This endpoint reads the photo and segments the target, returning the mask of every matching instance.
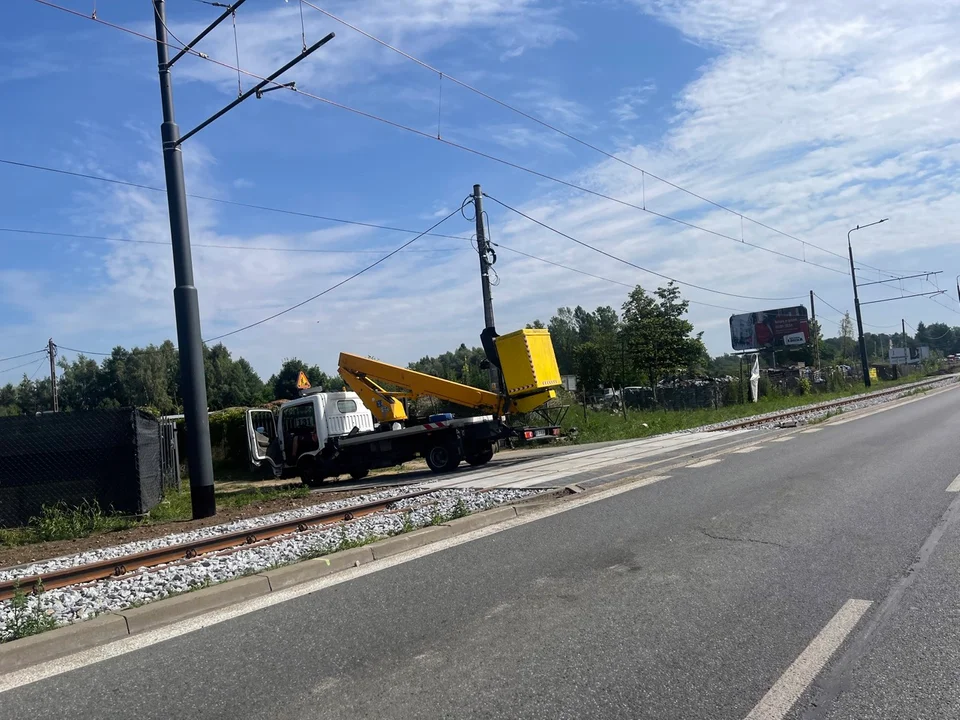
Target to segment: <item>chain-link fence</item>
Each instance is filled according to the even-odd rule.
[[[726,383],[714,380],[685,380],[679,379],[666,381],[659,384],[656,391],[648,387],[628,387],[623,389],[623,397],[628,409],[639,409],[650,410],[654,409],[677,410],[716,408],[725,405]]]
[[[0,418],[0,527],[20,526],[41,513],[43,506],[62,502],[69,506],[79,506],[85,501],[97,501],[102,509],[127,514],[143,514],[159,503],[165,483],[174,481],[170,472],[165,470],[165,458],[169,453],[158,421],[145,411],[125,409],[57,413]]]

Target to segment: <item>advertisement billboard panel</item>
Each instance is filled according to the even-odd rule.
[[[810,334],[807,309],[803,306],[791,307],[730,316],[731,344],[735,351],[774,349],[784,347],[802,346],[809,341]]]

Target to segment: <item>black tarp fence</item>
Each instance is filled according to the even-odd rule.
[[[87,501],[96,501],[104,511],[126,514],[144,514],[160,502],[164,485],[173,485],[167,469],[160,422],[148,412],[132,408],[0,417],[0,527],[21,526],[42,512],[43,506],[62,502],[73,508]]]

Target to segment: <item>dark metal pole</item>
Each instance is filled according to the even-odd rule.
[[[495,322],[490,283],[488,254],[489,250],[485,233],[482,204],[482,193],[480,184],[474,184],[473,189],[473,200],[474,204],[477,242],[480,265],[481,283],[485,328],[495,328]],[[489,370],[491,387],[498,387],[498,375],[497,368],[491,366]]]
[[[155,19],[163,123],[161,131],[175,278],[174,301],[176,318],[182,389],[187,436],[187,446],[193,519],[215,516],[216,511],[213,473],[198,295],[194,282],[182,157],[179,147],[179,129],[175,121],[172,87],[168,57],[164,0],[153,0]]]
[[[850,233],[860,227],[848,230],[848,249],[854,295],[855,312],[857,322],[860,354],[862,366],[863,379],[865,387],[871,386],[865,341],[863,330],[862,316],[861,311],[855,272],[855,268]]]
[[[814,361],[814,367],[818,372],[820,369],[820,358],[819,337],[818,326],[816,323],[816,318],[814,297],[814,293],[811,289],[810,294],[810,301],[811,321],[813,324]]]
[[[743,354],[740,354],[739,359],[740,360],[739,365],[739,404],[744,404],[744,397],[743,374]]]

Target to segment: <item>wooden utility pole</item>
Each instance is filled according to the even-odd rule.
[[[59,412],[57,380],[55,368],[56,346],[51,337],[48,341],[48,347],[47,349],[49,357],[51,385],[52,408],[53,412]]]

